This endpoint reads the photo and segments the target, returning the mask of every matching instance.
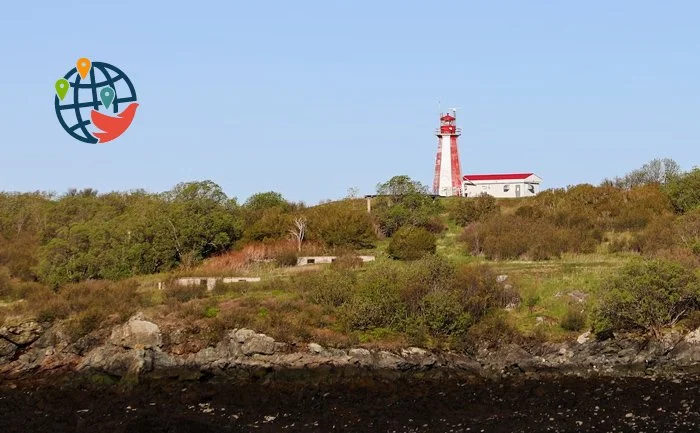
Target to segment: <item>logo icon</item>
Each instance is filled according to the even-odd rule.
[[[114,140],[123,134],[132,123],[138,105],[134,86],[125,73],[115,66],[102,62],[92,62],[86,58],[82,58],[77,61],[76,66],[55,82],[55,111],[60,124],[67,133],[78,140],[87,143],[104,143]]]

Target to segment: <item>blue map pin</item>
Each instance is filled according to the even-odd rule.
[[[100,92],[100,98],[104,106],[108,109],[113,101],[115,97],[115,91],[113,88],[109,87],[104,87]]]

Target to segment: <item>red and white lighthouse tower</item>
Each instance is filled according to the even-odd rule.
[[[442,196],[460,196],[462,188],[462,178],[458,150],[458,138],[461,134],[461,129],[456,127],[456,110],[452,110],[452,114],[446,113],[440,117],[440,127],[435,131],[438,138],[438,147],[435,168],[435,175],[433,185],[433,193]]]

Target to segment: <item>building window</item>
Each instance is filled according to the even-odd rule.
[[[535,193],[535,189],[534,185],[530,184],[529,186],[528,184],[528,191],[533,194]]]
[[[506,184],[505,186],[504,184],[503,190],[504,192],[508,192],[510,189],[510,185]]]
[[[315,264],[315,259],[307,259],[307,264]]]

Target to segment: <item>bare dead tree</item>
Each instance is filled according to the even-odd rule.
[[[301,246],[304,239],[307,226],[307,221],[305,217],[301,216],[294,219],[294,228],[289,230],[291,237],[296,241],[297,245],[297,251],[301,251]]]

